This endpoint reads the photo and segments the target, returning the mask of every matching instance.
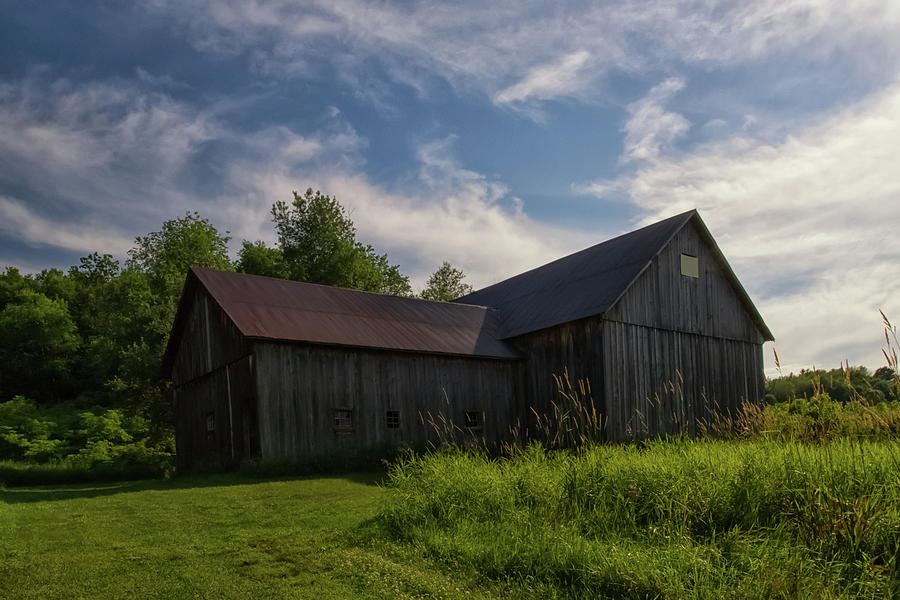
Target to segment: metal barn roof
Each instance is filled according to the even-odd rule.
[[[695,209],[607,241],[474,292],[447,304],[273,278],[196,268],[190,270],[164,359],[164,372],[171,366],[187,313],[191,288],[197,285],[204,287],[244,336],[253,339],[324,344],[367,348],[507,359],[522,357],[515,348],[503,340],[560,324],[602,314],[611,309],[676,234],[689,222],[694,222],[766,341],[774,338]]]
[[[746,292],[731,269],[696,210],[691,210],[580,251],[459,298],[456,302],[494,307],[501,316],[502,338],[510,338],[575,320],[603,314],[611,308],[675,235],[689,222],[694,220],[754,321],[767,340],[773,338]]]
[[[327,344],[371,348],[497,358],[520,358],[519,353],[508,344],[498,339],[499,327],[493,310],[481,306],[429,301],[259,276],[197,268],[192,268],[187,286],[193,277],[207,290],[244,336],[254,339]]]

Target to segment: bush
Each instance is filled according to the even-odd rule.
[[[150,422],[140,417],[127,417],[120,410],[99,408],[87,409],[73,402],[42,406],[20,395],[0,405],[0,460],[4,461],[0,474],[0,479],[9,483],[26,480],[34,483],[45,477],[50,481],[114,478],[128,474],[144,477],[168,475],[173,469],[174,443],[170,434],[159,441],[152,440]]]

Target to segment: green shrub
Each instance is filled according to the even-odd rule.
[[[9,483],[26,480],[35,484],[43,476],[52,481],[116,478],[129,474],[142,477],[167,475],[173,468],[174,443],[170,435],[155,440],[149,421],[140,417],[127,417],[120,410],[96,408],[88,410],[74,402],[42,406],[27,398],[18,396],[0,405],[0,460],[4,461],[0,479]]]

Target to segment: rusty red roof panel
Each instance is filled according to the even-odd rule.
[[[260,339],[328,344],[371,348],[499,358],[520,358],[519,354],[511,345],[498,339],[499,330],[497,317],[493,310],[482,306],[421,300],[245,274],[195,268],[190,271],[246,337]]]

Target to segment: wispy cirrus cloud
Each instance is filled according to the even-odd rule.
[[[661,151],[667,148],[690,128],[690,123],[680,114],[667,111],[663,104],[674,94],[684,88],[685,82],[679,78],[669,78],[653,87],[645,97],[628,105],[629,118],[625,126],[625,132],[623,160],[644,160],[657,158]]]
[[[365,72],[370,60],[380,61],[394,80],[426,90],[425,74],[448,82],[461,92],[478,91],[502,106],[529,99],[534,103],[567,95],[596,100],[606,93],[605,79],[611,71],[638,73],[673,71],[691,65],[704,69],[756,62],[775,55],[794,61],[791,51],[804,58],[799,72],[808,72],[810,62],[833,63],[838,54],[878,58],[853,71],[861,77],[863,70],[877,78],[886,72],[895,73],[900,65],[896,32],[900,19],[898,4],[881,0],[863,0],[850,4],[836,0],[766,0],[750,3],[727,0],[710,2],[654,0],[638,3],[609,2],[586,6],[580,3],[497,2],[462,5],[426,2],[410,4],[372,3],[350,0],[296,4],[287,0],[166,2],[157,0],[153,8],[179,19],[197,48],[224,53],[248,52],[267,73],[290,73],[295,62],[299,73],[310,75],[319,63],[338,64],[346,72]]]
[[[522,80],[498,92],[494,97],[494,101],[498,104],[513,104],[547,100],[569,95],[581,89],[583,84],[579,79],[579,73],[590,59],[590,54],[585,51],[579,51],[564,56],[560,59],[549,64],[537,66],[529,70]]]
[[[84,254],[98,250],[123,256],[136,236],[158,228],[162,221],[195,209],[238,239],[274,239],[269,210],[275,200],[290,198],[290,191],[314,187],[336,196],[346,205],[363,239],[388,252],[419,285],[445,259],[463,267],[475,284],[486,284],[574,250],[588,236],[542,224],[529,218],[504,183],[463,167],[453,155],[453,137],[422,141],[418,144],[415,175],[397,186],[372,183],[362,170],[367,142],[333,107],[316,133],[304,135],[281,125],[268,125],[249,130],[239,129],[228,120],[227,110],[198,111],[172,98],[125,81],[74,83],[39,75],[5,87],[0,95],[0,158],[5,164],[0,181],[31,190],[28,201],[10,195],[0,196],[0,232],[25,243],[45,245]],[[210,168],[217,174],[214,180],[207,179]]]
[[[463,268],[469,281],[476,285],[486,285],[544,263],[596,241],[596,234],[563,229],[535,221],[523,212],[520,203],[503,183],[462,167],[453,154],[453,137],[421,142],[417,152],[419,169],[415,177],[398,187],[375,184],[358,170],[339,166],[316,167],[293,164],[277,153],[265,161],[239,161],[228,169],[229,197],[219,199],[233,224],[240,223],[243,238],[273,240],[267,212],[274,200],[288,198],[290,191],[312,187],[334,195],[348,210],[362,239],[389,253],[392,260],[399,261],[404,272],[410,274],[415,285],[421,288],[430,272],[446,259]]]
[[[35,214],[23,201],[0,195],[0,231],[27,241],[85,253],[96,250],[123,255],[131,245],[134,239],[118,235],[109,229],[106,223],[99,219],[92,223],[83,223],[76,225],[70,225]]]

